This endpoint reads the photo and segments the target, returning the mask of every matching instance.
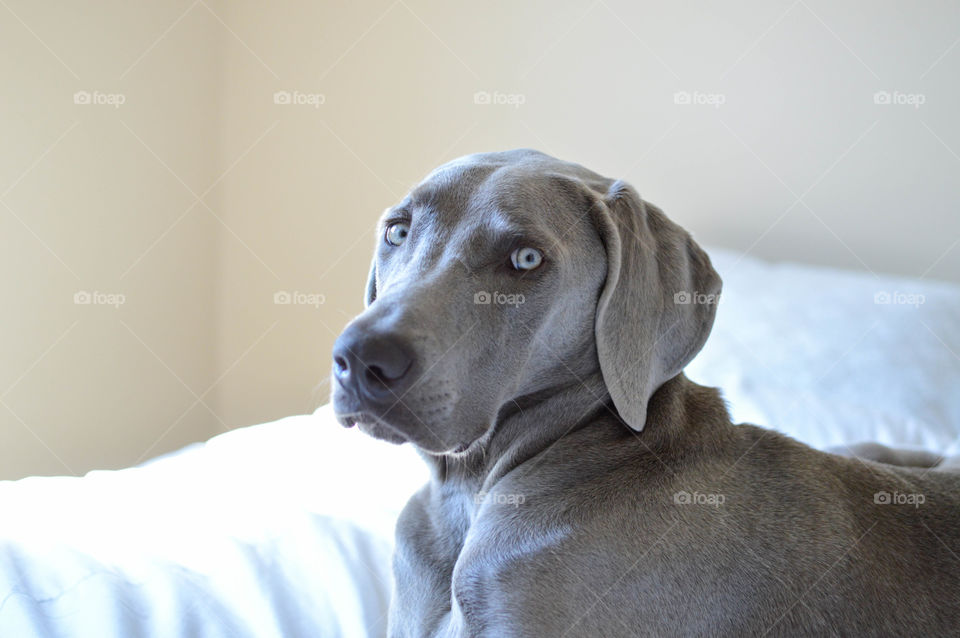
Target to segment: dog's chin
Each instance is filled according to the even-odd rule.
[[[385,441],[394,444],[401,444],[407,441],[406,437],[390,425],[378,421],[370,420],[361,420],[356,423],[360,431],[377,439]]]

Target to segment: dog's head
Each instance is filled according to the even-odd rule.
[[[366,292],[366,308],[342,333],[334,346],[333,403],[339,422],[393,442],[409,441],[431,454],[458,453],[485,435],[505,408],[517,401],[573,383],[599,371],[621,420],[638,432],[645,425],[647,400],[663,383],[679,373],[701,348],[711,330],[721,283],[708,258],[690,236],[623,182],[606,179],[584,168],[528,149],[467,156],[439,167],[383,216]]]

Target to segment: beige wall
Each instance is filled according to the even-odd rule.
[[[0,279],[0,479],[35,474],[80,473],[96,467],[120,467],[216,433],[220,423],[196,399],[216,378],[214,297],[218,224],[201,205],[182,215],[220,171],[215,155],[222,59],[222,26],[210,15],[196,10],[147,50],[186,8],[176,3],[62,5],[6,0],[0,10],[0,233],[2,264]],[[90,301],[124,301],[118,306],[73,303],[75,293],[104,293]],[[90,104],[74,103],[75,92],[90,93]],[[121,106],[93,103],[99,99],[124,100]],[[123,98],[97,98],[101,94],[120,94]]]
[[[960,128],[954,115],[960,106],[960,5],[854,2],[734,3],[538,2],[164,2],[131,9],[104,5],[77,16],[7,1],[31,30],[9,15],[0,21],[5,85],[0,177],[10,185],[66,130],[71,131],[3,198],[31,230],[0,205],[8,266],[0,280],[7,294],[0,390],[29,372],[3,399],[27,425],[0,405],[0,431],[11,444],[0,451],[0,476],[65,471],[26,428],[30,427],[76,471],[133,462],[200,395],[211,410],[197,404],[153,449],[154,453],[232,427],[305,411],[326,400],[329,351],[335,335],[360,306],[376,216],[434,165],[468,152],[529,145],[626,179],[704,241],[761,256],[960,281]],[[125,92],[129,100],[120,109],[74,106],[69,98],[80,86]],[[120,290],[129,300],[119,310],[72,305],[73,290]],[[274,304],[274,294],[286,291],[324,296],[323,305]],[[124,278],[123,273],[201,193],[205,200],[174,226]],[[277,91],[290,93],[319,104],[275,104]],[[878,90],[922,105],[874,103]],[[519,104],[477,104],[476,93],[485,92]],[[30,365],[76,320],[78,324],[31,369]],[[722,105],[675,103],[683,94]]]

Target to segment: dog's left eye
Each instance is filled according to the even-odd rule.
[[[515,249],[511,255],[511,262],[514,268],[518,270],[532,270],[538,267],[542,262],[543,258],[541,252],[535,249],[528,247]]]
[[[385,235],[385,239],[389,245],[399,246],[405,241],[409,233],[409,224],[402,222],[397,222],[389,225],[386,230]]]

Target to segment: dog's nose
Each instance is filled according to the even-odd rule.
[[[406,384],[413,361],[409,348],[402,339],[394,335],[356,336],[348,331],[340,335],[333,347],[334,374],[342,386],[360,396],[374,399],[399,398],[399,393]]]

